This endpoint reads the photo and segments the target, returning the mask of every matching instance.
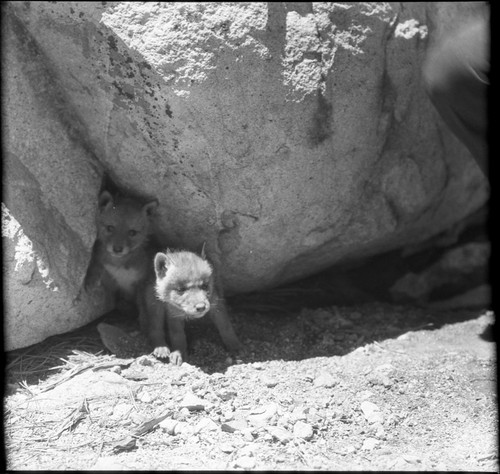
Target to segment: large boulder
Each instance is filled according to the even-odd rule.
[[[422,242],[455,224],[483,206],[488,196],[487,182],[466,149],[445,127],[422,89],[421,65],[437,24],[444,30],[485,5],[434,3],[297,3],[7,2],[3,17],[4,52],[2,56],[5,157],[5,210],[15,218],[48,272],[51,286],[33,278],[9,286],[7,349],[19,347],[84,324],[104,311],[108,303],[102,294],[89,298],[81,289],[95,233],[93,215],[98,191],[105,172],[123,190],[159,200],[158,230],[166,245],[197,249],[206,241],[229,293],[258,290],[303,277],[335,264]],[[16,279],[16,259],[10,232],[3,234],[10,249],[7,272],[9,282]],[[30,310],[19,304],[28,292],[32,292]],[[24,322],[36,320],[36,327]]]

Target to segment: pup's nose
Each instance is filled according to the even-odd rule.
[[[200,313],[206,310],[206,304],[204,303],[197,303],[195,307],[196,311]]]
[[[118,254],[123,252],[123,246],[113,246],[113,251]]]

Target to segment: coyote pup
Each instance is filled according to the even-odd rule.
[[[154,346],[154,355],[159,358],[169,357],[172,363],[180,365],[187,354],[187,345],[184,327],[185,320],[201,318],[210,311],[211,316],[226,347],[232,352],[239,352],[243,348],[236,335],[229,319],[222,294],[217,284],[212,267],[206,259],[203,250],[201,256],[189,251],[172,251],[168,250],[164,253],[158,252],[154,258],[154,268],[157,279],[146,286],[140,309],[141,325]],[[172,353],[166,344],[165,331],[165,323],[168,327]]]
[[[97,235],[91,260],[84,284],[86,289],[91,288],[100,282],[109,293],[115,297],[115,304],[121,301],[116,299],[118,295],[129,301],[136,302],[137,293],[149,276],[154,275],[152,263],[156,250],[150,241],[152,216],[158,205],[157,199],[144,204],[131,197],[119,195],[113,196],[109,191],[103,191],[98,197],[98,210],[96,215]]]

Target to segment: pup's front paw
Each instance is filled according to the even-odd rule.
[[[170,353],[170,362],[175,365],[181,365],[183,361],[182,355],[180,351],[177,350]]]
[[[160,347],[156,347],[153,352],[153,355],[159,359],[165,359],[169,357],[171,353],[168,347],[164,346],[158,346]]]

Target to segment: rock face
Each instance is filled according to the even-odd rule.
[[[45,263],[53,285],[52,290],[31,277],[19,287],[9,283],[7,350],[22,346],[81,325],[102,313],[107,305],[102,295],[89,297],[80,291],[95,233],[93,212],[104,172],[123,190],[159,199],[161,209],[158,224],[166,245],[198,249],[204,241],[218,264],[228,292],[252,291],[291,281],[335,264],[423,241],[464,218],[484,204],[488,195],[487,183],[465,148],[446,130],[423,91],[420,76],[421,65],[436,23],[452,24],[472,7],[433,3],[302,3],[10,2],[4,9],[3,102],[5,205],[32,243],[35,254]],[[33,292],[31,315],[42,332],[24,324],[26,313],[19,306],[27,291]],[[4,271],[10,283],[16,277],[14,256]],[[5,235],[5,240],[13,256],[13,240]]]

